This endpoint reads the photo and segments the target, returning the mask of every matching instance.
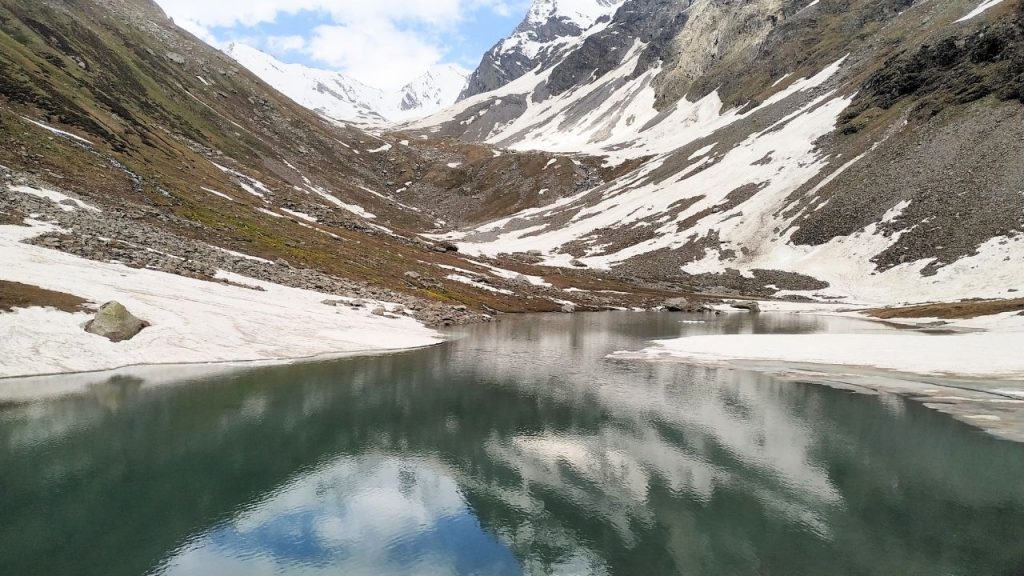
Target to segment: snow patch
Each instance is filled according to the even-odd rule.
[[[71,139],[80,143],[90,146],[94,145],[91,141],[66,131],[61,130],[38,121],[22,116],[22,119],[38,127],[60,136]]]
[[[497,288],[481,282],[476,281],[469,277],[459,274],[451,274],[445,277],[450,280],[465,284],[482,290],[508,295],[512,295],[514,293],[508,290]]]
[[[218,191],[205,187],[201,187],[201,190],[205,191],[209,193],[227,200],[234,202],[234,199],[227,195]]]
[[[281,212],[282,211],[290,215],[310,223],[314,223],[318,222],[317,218],[304,213],[284,208],[281,208]]]
[[[242,173],[216,163],[211,161],[214,166],[226,174],[234,177],[234,182],[246,192],[261,199],[266,200],[266,196],[272,194],[268,187],[258,180]]]
[[[65,194],[48,189],[21,185],[10,187],[11,191],[36,197],[49,200],[58,204],[61,209],[66,212],[73,212],[78,208],[97,213],[102,212],[99,208],[86,203],[78,199],[70,197]]]
[[[956,21],[957,23],[967,21],[981,14],[991,8],[1001,3],[1004,0],[985,0],[973,10],[966,15]]]

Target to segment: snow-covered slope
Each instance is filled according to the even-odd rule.
[[[432,68],[425,73],[402,88],[399,93],[400,99],[398,105],[399,113],[392,113],[391,117],[395,119],[403,119],[430,115],[453,104],[466,85],[468,73],[465,69],[452,65],[440,65]]]
[[[231,43],[225,52],[263,80],[298,103],[333,119],[375,125],[427,116],[454,103],[466,84],[468,72],[454,65],[435,66],[398,91],[390,92],[366,85],[342,73],[282,62],[268,54],[244,44]]]
[[[0,338],[4,343],[4,361],[0,369],[0,378],[37,374],[102,370],[132,365],[286,359],[329,354],[382,351],[431,345],[440,341],[440,336],[408,317],[383,318],[371,312],[321,304],[330,295],[222,273],[223,278],[233,280],[235,285],[208,282],[147,269],[133,269],[121,264],[93,261],[22,242],[53,229],[49,224],[29,220],[30,226],[0,225],[0,256],[6,264],[5,279],[75,294],[98,303],[117,300],[152,324],[132,340],[116,344],[81,329],[91,315],[84,312],[72,314],[48,308],[32,307],[0,315]]]
[[[1024,288],[1024,200],[1019,189],[1023,166],[1003,159],[1021,152],[1023,110],[1013,76],[1000,72],[997,63],[1024,56],[1020,40],[1024,9],[1008,12],[994,23],[975,22],[1000,39],[996,53],[984,54],[977,31],[960,22],[965,8],[954,0],[916,5],[860,0],[844,12],[824,11],[817,2],[756,0],[738,6],[719,0],[688,2],[628,0],[606,21],[565,40],[556,58],[489,92],[470,96],[449,109],[415,124],[412,128],[520,150],[532,149],[603,156],[609,169],[629,166],[617,180],[591,190],[550,195],[550,204],[450,235],[470,254],[541,252],[549,265],[608,269],[711,287],[737,285],[779,295],[824,296],[879,303],[1008,296]],[[884,40],[842,31],[850,20],[882,26]],[[945,52],[915,43],[922,34],[930,34]],[[506,43],[521,46],[519,30]],[[795,48],[812,56],[793,59]],[[908,88],[906,78],[922,79]]]

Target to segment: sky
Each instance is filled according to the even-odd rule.
[[[454,64],[468,70],[474,69],[485,52],[499,40],[510,34],[528,11],[532,0],[155,0],[176,23],[214,46],[223,47],[232,42],[242,42],[270,53],[282,61],[340,71],[368,85],[388,90],[398,89],[436,64]]]

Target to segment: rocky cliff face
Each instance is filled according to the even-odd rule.
[[[881,302],[978,296],[1004,297],[1024,287],[1024,200],[1022,164],[1006,159],[1024,157],[1021,90],[1022,2],[981,2],[956,0],[922,3],[905,0],[757,0],[741,3],[719,0],[628,0],[605,22],[579,37],[554,58],[489,93],[478,94],[413,127],[510,148],[593,154],[622,169],[623,175],[596,188],[484,227],[452,233],[469,252],[538,251],[551,265],[579,265],[709,286],[742,286],[794,297],[852,298]]]

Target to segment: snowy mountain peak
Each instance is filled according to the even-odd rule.
[[[581,29],[588,28],[601,18],[613,14],[618,7],[623,4],[624,0],[535,0],[524,22],[528,24],[542,25],[552,20],[560,19],[570,21]]]
[[[399,106],[401,113],[412,113],[406,117],[425,116],[442,109],[454,103],[466,85],[469,74],[467,70],[457,66],[448,64],[435,66],[402,88]]]
[[[454,103],[466,84],[468,72],[454,65],[439,65],[431,68],[398,91],[385,91],[362,83],[340,72],[281,62],[269,54],[244,44],[232,43],[225,49],[226,53],[263,80],[299,104],[333,119],[371,125],[382,125],[397,121],[414,119],[432,114]]]
[[[613,15],[626,0],[535,0],[525,18],[512,35],[498,43],[485,55],[476,71],[470,76],[467,87],[459,98],[463,99],[500,88],[538,67],[545,68],[556,62],[584,35],[595,28],[598,22]]]

